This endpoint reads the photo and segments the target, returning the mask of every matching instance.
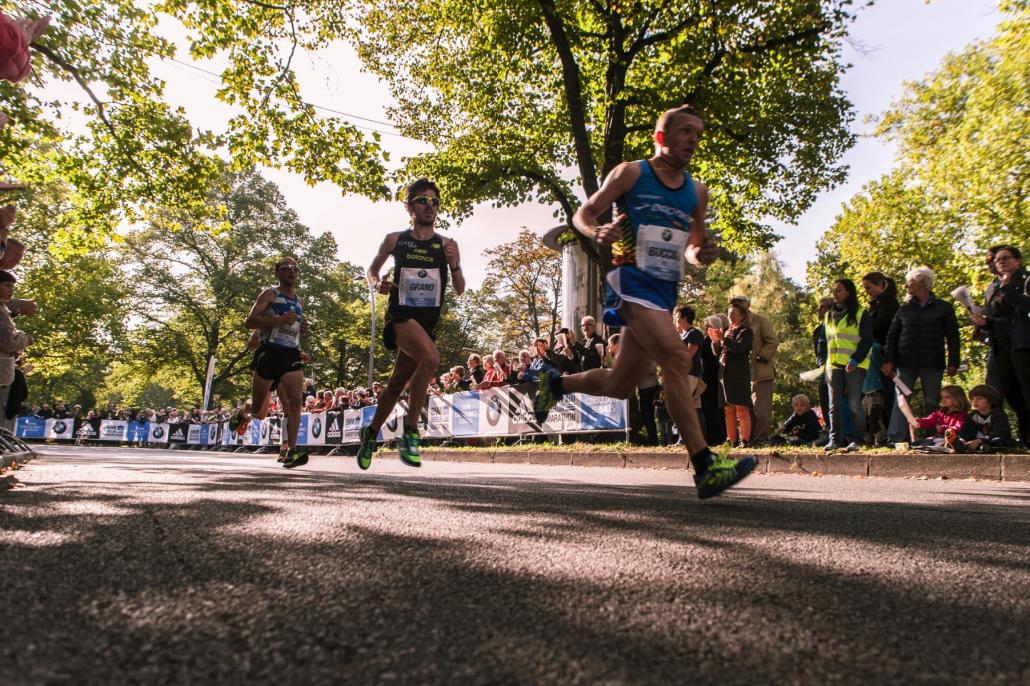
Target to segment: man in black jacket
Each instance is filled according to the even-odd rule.
[[[906,274],[906,289],[911,297],[898,311],[889,329],[882,372],[890,378],[897,374],[910,389],[919,379],[924,399],[924,416],[937,409],[944,370],[951,376],[956,373],[960,354],[958,326],[953,306],[936,298],[932,291],[934,273],[927,267],[919,267]],[[895,404],[888,430],[888,441],[901,442],[908,438],[907,421]]]
[[[580,366],[582,371],[601,368],[603,363],[605,348],[605,340],[597,332],[596,319],[591,316],[584,316],[581,321],[581,326],[583,334],[583,341],[574,343],[573,347],[575,354],[580,361]]]

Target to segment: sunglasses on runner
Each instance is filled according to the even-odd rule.
[[[416,204],[425,205],[431,204],[434,208],[438,208],[440,205],[440,200],[438,197],[434,197],[422,195],[413,198],[411,202]]]
[[[298,265],[287,264],[277,265],[276,270],[291,271],[299,272],[300,270]]]

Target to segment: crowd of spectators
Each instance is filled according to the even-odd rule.
[[[818,406],[802,393],[791,399],[792,413],[773,430],[771,401],[778,339],[769,319],[751,310],[748,297],[733,295],[727,313],[711,314],[695,327],[696,311],[686,304],[676,308],[672,319],[692,355],[696,410],[708,443],[747,447],[761,444],[820,445],[830,450],[905,443],[936,450],[992,450],[1016,446],[1004,409],[1006,402],[1017,418],[1018,439],[1026,444],[1030,385],[1030,280],[1017,247],[1006,245],[991,248],[986,261],[994,279],[984,295],[984,307],[966,304],[978,338],[989,346],[988,381],[967,391],[956,385],[943,385],[943,377],[960,371],[959,326],[953,305],[938,298],[933,289],[936,275],[927,267],[914,268],[905,275],[906,301],[900,302],[894,280],[880,272],[867,273],[860,281],[867,305],[861,303],[857,285],[847,277],[836,280],[830,295],[819,300],[818,323],[812,333],[812,348],[818,368]],[[581,335],[563,327],[550,339],[540,337],[510,360],[505,351],[469,355],[465,366],[454,366],[430,382],[430,395],[434,395],[536,382],[545,369],[570,374],[612,366],[620,350],[620,333],[603,339],[592,316],[581,319]],[[629,403],[630,434],[635,441],[652,445],[678,443],[677,429],[665,406],[661,370],[655,365],[639,384]],[[219,407],[209,412],[164,408],[84,410],[58,402],[32,407],[24,412],[42,417],[196,423],[227,420],[234,408]],[[305,409],[310,412],[338,411],[375,405],[381,387],[317,389],[310,378],[305,386]],[[922,417],[915,416],[908,400],[916,387],[922,394]],[[274,394],[270,414],[281,414]]]

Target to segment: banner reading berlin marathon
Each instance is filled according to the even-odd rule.
[[[427,410],[419,419],[423,437],[434,439],[513,436],[532,434],[620,431],[627,427],[622,400],[581,394],[568,394],[551,411],[543,424],[537,421],[532,409],[536,388],[532,383],[515,387],[511,386],[430,397]],[[131,422],[112,420],[64,420],[18,417],[15,432],[18,437],[30,439],[73,440],[201,446],[278,446],[285,428],[280,418],[253,419],[242,435],[229,430],[228,422],[203,424]],[[297,444],[312,446],[357,444],[361,427],[370,424],[376,407],[366,407],[338,412],[302,414]],[[400,402],[382,427],[378,438],[382,441],[392,440],[400,434],[407,405]]]

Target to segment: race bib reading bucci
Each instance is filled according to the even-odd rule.
[[[283,347],[296,348],[300,346],[300,336],[301,320],[299,317],[292,325],[280,325],[272,328],[269,338],[269,343]]]
[[[641,225],[637,231],[636,264],[639,269],[650,276],[665,281],[679,282],[683,277],[683,260],[689,237],[689,232],[668,227],[649,225]]]
[[[435,268],[403,267],[400,271],[400,280],[399,305],[409,307],[441,307],[441,285],[440,270]]]

